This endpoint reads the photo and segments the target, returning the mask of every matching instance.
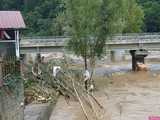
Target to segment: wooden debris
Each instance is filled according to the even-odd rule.
[[[35,80],[37,85],[35,86],[37,87],[32,88],[38,96],[36,99],[37,101],[40,100],[43,102],[43,101],[48,100],[48,96],[53,94],[52,93],[50,90],[48,93],[46,89],[51,89],[56,91],[61,95],[68,99],[72,98],[79,102],[83,112],[86,118],[86,120],[93,120],[93,118],[96,120],[100,120],[100,118],[98,114],[96,109],[99,109],[99,111],[104,110],[103,107],[96,98],[95,96],[85,89],[83,82],[84,80],[83,74],[81,72],[73,71],[71,68],[70,70],[66,62],[63,63],[66,65],[61,65],[61,70],[53,76],[53,69],[52,69],[54,65],[53,63],[46,63],[40,64],[38,65],[40,69],[41,73],[39,76],[33,76],[35,75],[31,72],[24,77],[27,78],[31,78]],[[89,112],[93,112],[93,116],[88,116],[92,113]],[[31,69],[33,67],[27,67]],[[29,70],[27,71],[32,71],[33,70]]]

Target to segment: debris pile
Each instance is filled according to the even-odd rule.
[[[28,73],[24,75],[24,78],[28,81],[32,80],[34,85],[34,87],[28,87],[28,93],[26,89],[26,93],[31,97],[27,97],[27,99],[32,99],[37,101],[46,102],[55,99],[55,94],[57,99],[57,95],[62,95],[65,97],[66,101],[73,100],[74,100],[78,101],[80,105],[87,120],[101,120],[103,116],[104,111],[103,107],[96,98],[93,93],[94,92],[90,92],[85,89],[83,72],[79,70],[76,70],[70,69],[68,62],[65,60],[62,61],[51,61],[47,63],[40,63],[36,66],[38,70],[37,71],[41,70],[40,74],[35,74],[35,71],[34,74],[31,67],[35,65],[29,65],[27,66],[28,70]],[[32,91],[30,95],[29,89]],[[88,114],[92,114],[93,113],[92,117]],[[32,98],[33,96],[37,98]]]

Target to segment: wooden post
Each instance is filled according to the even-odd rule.
[[[136,51],[137,50],[130,50],[130,53],[132,57],[132,70],[135,71],[136,71],[137,66],[137,62],[143,63],[144,65],[145,61],[144,58],[148,55],[146,51],[145,55],[141,49],[142,53],[137,54]]]
[[[115,62],[116,61],[115,58],[115,51],[110,51],[110,55],[111,59],[110,57],[111,61],[111,62]]]
[[[2,58],[0,56],[0,82],[2,82],[2,75],[3,77],[2,72]]]
[[[136,50],[130,50],[130,53],[132,57],[132,70],[135,71],[136,71],[136,58],[135,54]]]

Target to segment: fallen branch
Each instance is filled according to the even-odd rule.
[[[74,90],[76,94],[82,109],[85,116],[87,120],[89,120],[88,117],[88,115],[83,105],[83,103],[75,87],[74,81],[72,80]]]

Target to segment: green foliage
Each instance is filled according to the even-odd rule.
[[[57,30],[52,30],[55,28],[52,28],[53,22],[53,21],[56,22],[56,18],[58,14],[59,13],[63,11],[63,4],[61,4],[61,0],[1,0],[0,5],[0,9],[3,10],[21,10],[23,15],[24,16],[27,27],[27,30],[23,33],[26,35],[32,36],[33,35],[45,35],[45,36],[49,35],[53,35],[54,34],[53,32]],[[54,23],[56,24],[58,23]]]
[[[34,85],[38,83],[32,79],[28,79],[30,80],[25,80],[24,83],[24,88],[29,88]]]
[[[0,9],[3,10],[21,10],[25,19],[25,21],[27,25],[27,29],[24,34],[32,36],[33,35],[62,35],[66,34],[66,29],[69,29],[66,26],[65,18],[63,17],[63,13],[65,10],[64,5],[61,1],[68,1],[66,0],[1,0],[0,5]],[[122,29],[122,27],[120,27],[116,26],[118,25],[125,27],[125,28],[123,32],[140,32],[141,30],[140,29],[144,18],[144,27],[143,31],[146,32],[159,32],[160,30],[160,17],[159,13],[160,9],[160,0],[118,0],[120,1],[114,0],[106,0],[106,2],[110,1],[110,8],[107,9],[110,9],[115,8],[115,12],[118,7],[119,10],[119,6],[123,6],[123,11],[125,10],[126,14],[126,18],[122,20],[120,20],[119,24],[115,23],[115,27],[118,29]],[[96,1],[91,1],[90,3],[96,3]],[[120,14],[124,13],[121,11],[119,11],[119,15]],[[142,11],[140,6],[137,5],[139,5],[143,6],[142,7],[143,11]],[[77,2],[77,6],[81,2]],[[116,15],[113,15],[115,18],[116,19]],[[87,10],[91,8],[88,8],[84,10]],[[124,20],[126,24],[125,26],[124,24]],[[122,3],[124,4],[120,5],[118,5]],[[138,1],[138,4],[135,2]],[[79,8],[80,7],[76,8],[78,10]],[[86,11],[87,15],[88,11]],[[143,16],[143,12],[144,10],[144,14]],[[105,0],[100,0],[103,1]],[[126,2],[121,2],[124,1]],[[105,14],[105,9],[104,12]]]
[[[63,36],[67,34],[67,29],[68,29],[66,21],[66,18],[64,12],[60,12],[55,19],[53,19],[51,30],[53,34],[53,35],[58,36]]]
[[[18,91],[20,90],[19,85],[20,87],[23,82],[23,79],[19,76],[21,75],[13,74],[8,74],[3,80],[3,88],[1,89],[5,90],[6,93],[11,94],[16,94],[14,95],[18,96],[20,92]]]
[[[22,7],[23,1],[21,0],[1,0],[0,5],[1,10],[20,10]]]
[[[96,57],[101,58],[104,52],[105,44],[108,37],[115,33],[128,32],[139,32],[142,23],[143,13],[141,9],[138,5],[134,0],[130,3],[130,1],[126,0],[93,0],[67,0],[66,3],[67,15],[68,19],[68,23],[70,26],[70,31],[72,38],[68,43],[68,48],[73,51],[74,51],[76,55],[81,56],[85,59],[89,58],[90,59],[92,60],[96,58]]]
[[[82,0],[81,1],[77,0],[69,0],[67,3],[67,7],[66,7],[68,11],[66,12],[68,12],[67,17],[68,15],[69,24],[71,29],[70,30],[72,38],[69,42],[68,45],[71,50],[74,50],[75,54],[83,56],[89,55],[90,50],[88,46],[89,43],[93,42],[92,39],[97,33],[95,32],[97,32],[99,28],[98,27],[98,12],[100,11],[99,7],[100,8],[101,3],[97,0],[93,2],[92,1]],[[90,47],[92,47],[91,44]]]
[[[126,0],[126,4],[125,5],[126,9],[126,13],[125,18],[126,24],[124,29],[123,32],[128,33],[134,33],[141,32],[142,28],[141,30],[143,23],[144,17],[144,13],[141,6],[137,4],[136,0]]]
[[[160,8],[160,0],[139,0],[139,2],[143,7],[145,15],[145,19],[144,24],[145,22],[144,31],[147,32],[159,32],[160,30],[160,12],[159,14]]]
[[[40,0],[35,0],[38,2],[33,2],[33,0],[31,0],[27,3],[29,4],[25,4],[25,13],[26,15],[25,19],[28,26],[28,30],[25,32],[28,34],[33,35],[33,34],[46,36],[48,35],[52,35],[54,34],[52,28],[53,21],[55,21],[56,17],[63,7],[60,2],[59,0],[44,0],[46,1]],[[32,4],[34,5],[30,5],[30,1]]]

